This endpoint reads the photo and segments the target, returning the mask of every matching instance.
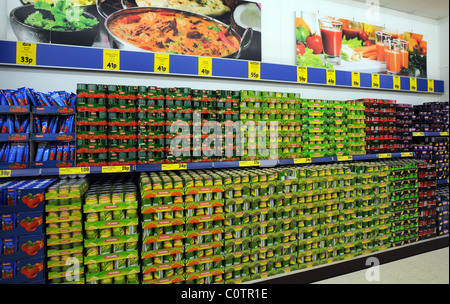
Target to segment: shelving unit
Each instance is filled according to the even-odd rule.
[[[250,75],[249,62],[234,60],[213,58],[211,66],[212,73],[208,76],[199,75],[199,58],[179,55],[170,55],[166,73],[159,73],[156,58],[158,54],[139,52],[120,51],[120,71],[104,70],[104,57],[101,49],[53,45],[37,44],[37,50],[34,56],[33,67],[72,69],[91,71],[104,71],[108,73],[121,72],[142,74],[155,74],[169,76],[185,76],[199,78],[231,79],[241,81],[249,81],[272,82],[281,84],[306,85],[349,88],[354,89],[386,90],[397,92],[440,94],[444,93],[444,82],[439,80],[417,79],[417,87],[415,91],[411,90],[410,79],[406,77],[400,77],[400,88],[394,88],[394,77],[389,75],[380,75],[378,86],[373,81],[372,74],[360,73],[360,84],[356,87],[352,82],[352,72],[336,71],[335,76],[331,81],[327,76],[327,69],[307,68],[307,79],[299,77],[299,67],[293,66],[264,63],[257,63],[259,70],[258,75]],[[307,164],[318,164],[405,158],[411,158],[416,155],[412,152],[391,153],[345,156],[306,158],[295,158],[272,160],[240,161],[226,161],[193,163],[151,164],[90,167],[58,168],[43,168],[16,170],[0,170],[0,177],[26,177],[107,174],[196,170],[203,169],[244,168],[260,168]],[[304,273],[316,273],[316,277],[324,278],[332,274],[337,275],[345,273],[350,269],[362,269],[361,262],[366,256],[387,256],[391,260],[399,259],[418,252],[424,252],[432,248],[448,246],[448,236],[430,240],[422,241],[404,248],[385,249],[381,254],[377,252],[363,255],[364,258],[347,259],[342,262],[335,262],[310,269],[293,272],[261,281],[265,283],[285,283],[292,282],[297,279],[308,280]],[[16,59],[16,49],[18,42],[0,41],[0,65],[25,66],[19,65]],[[431,133],[427,132],[415,132],[412,136],[448,136],[448,132]],[[449,180],[440,180],[436,184],[446,184]],[[324,270],[330,270],[328,274],[323,274]],[[39,141],[39,137],[31,140]],[[342,265],[346,265],[347,269],[343,269]]]

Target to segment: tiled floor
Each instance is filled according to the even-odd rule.
[[[429,252],[393,262],[384,265],[380,265],[379,272],[379,281],[368,281],[366,278],[367,269],[317,282],[314,284],[449,284],[449,247],[446,248]],[[376,275],[376,272],[372,271],[368,273],[369,277]]]

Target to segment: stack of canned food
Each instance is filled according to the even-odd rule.
[[[115,176],[102,177],[92,181],[91,185],[85,195],[84,213],[86,218],[84,226],[86,236],[84,243],[85,255],[84,262],[86,269],[86,283],[93,284],[99,283],[104,284],[134,284],[139,283],[140,268],[138,247],[139,235],[139,228],[137,189],[132,177]]]
[[[137,103],[138,109],[138,145],[137,164],[153,164],[164,163],[166,159],[166,149],[165,142],[166,138],[165,127],[166,123],[165,98],[165,89],[152,86],[147,88],[143,87],[139,87],[139,91]]]
[[[62,179],[47,189],[46,195],[47,204],[45,208],[46,212],[47,256],[48,279],[50,284],[57,283],[84,283],[84,280],[75,280],[74,277],[84,277],[83,256],[82,213],[82,196],[88,187],[88,183],[87,179]],[[67,272],[69,268],[74,271],[71,276],[67,276]],[[72,268],[76,264],[81,267]]]
[[[138,87],[134,86],[114,85],[108,85],[107,89],[108,133],[109,144],[108,147],[108,165],[114,166],[121,165],[135,165],[137,162],[137,124],[137,115],[138,109],[136,105],[136,100],[138,97]]]
[[[108,165],[108,148],[109,144],[108,133],[107,91],[107,85],[85,84],[77,84],[77,143],[76,147],[77,151],[77,166],[104,166]]]

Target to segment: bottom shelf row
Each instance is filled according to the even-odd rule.
[[[91,175],[87,177],[25,181],[14,179],[0,183],[2,224],[0,232],[2,250],[0,257],[2,277],[0,284],[44,281],[51,284],[75,283],[82,284],[236,284],[368,254],[392,247],[397,247],[448,233],[448,192],[436,185],[436,172],[432,165],[420,160],[402,159],[341,163],[329,165],[295,165],[263,169],[257,168],[134,173],[118,175]],[[31,256],[46,263],[44,268],[36,267],[29,279],[18,281],[22,270],[16,268]],[[36,244],[25,237],[38,234],[46,244]],[[44,221],[32,220],[41,217]],[[23,255],[20,250],[29,252]],[[36,189],[35,193],[27,188]]]

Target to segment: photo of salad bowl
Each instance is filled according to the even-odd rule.
[[[43,3],[27,5],[15,8],[10,13],[10,23],[14,33],[19,41],[41,43],[64,44],[69,45],[92,46],[99,32],[100,24],[95,16],[87,12],[76,7],[70,6],[61,7],[61,10],[57,11],[58,16],[53,15]]]

